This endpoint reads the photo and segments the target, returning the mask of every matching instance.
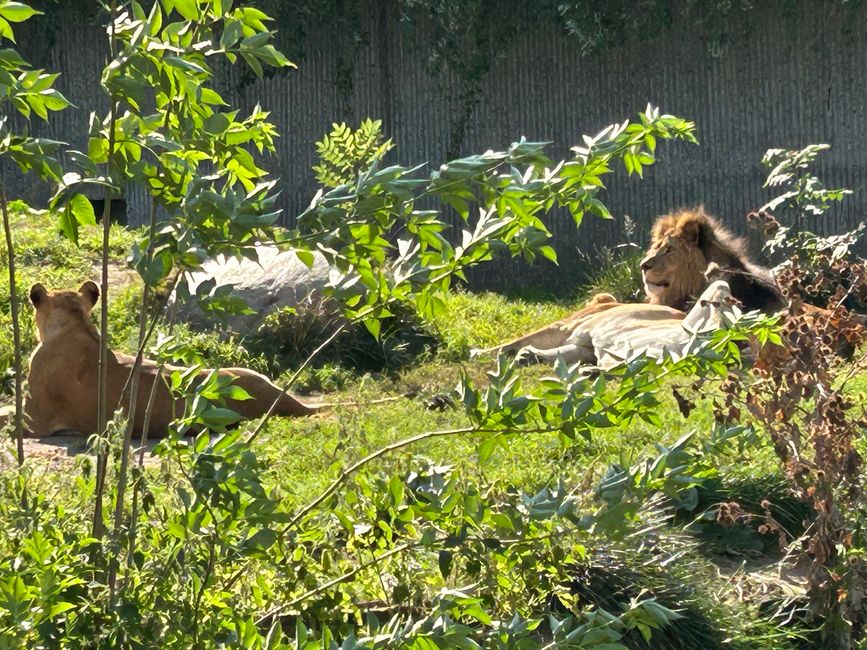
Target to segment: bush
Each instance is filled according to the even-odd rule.
[[[584,259],[586,268],[581,283],[581,295],[586,301],[598,293],[611,293],[619,302],[645,302],[645,296],[640,263],[645,253],[644,249],[635,242],[636,234],[636,224],[629,216],[625,214],[623,228],[624,243],[612,247],[606,246],[595,248],[592,253],[579,253]]]
[[[268,315],[256,333],[244,337],[243,344],[250,353],[266,360],[269,373],[275,376],[301,366],[311,353],[329,338],[342,322],[342,317],[327,299],[315,299],[295,308],[285,308]],[[316,367],[335,364],[360,372],[394,370],[410,362],[420,354],[434,350],[438,344],[436,337],[416,319],[407,314],[403,316],[394,316],[383,321],[379,340],[373,337],[364,326],[357,324],[347,327],[314,361]]]
[[[581,281],[581,294],[586,300],[599,293],[610,293],[621,302],[644,302],[645,298],[640,262],[645,252],[635,244],[630,243],[613,247],[603,247],[596,249],[592,256],[586,256],[587,268]]]

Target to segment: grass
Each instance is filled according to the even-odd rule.
[[[494,363],[490,360],[468,360],[469,348],[491,346],[567,315],[581,305],[580,298],[526,294],[519,296],[457,292],[448,297],[446,313],[426,328],[439,342],[399,368],[383,372],[363,372],[332,363],[307,373],[305,386],[328,390],[327,401],[343,404],[310,419],[274,419],[256,443],[270,489],[281,496],[287,510],[311,500],[355,460],[390,443],[427,431],[466,427],[465,414],[452,408],[429,409],[429,398],[452,390],[464,372],[481,384]],[[714,425],[710,405],[715,393],[704,390],[695,396],[698,406],[686,420],[669,394],[659,409],[660,427],[637,421],[568,447],[555,434],[513,435],[482,464],[477,455],[478,441],[471,434],[431,439],[383,456],[372,468],[374,472],[405,475],[425,462],[452,466],[463,478],[482,477],[503,495],[514,487],[529,493],[565,480],[589,509],[593,507],[593,487],[610,463],[625,464],[656,451],[656,445],[670,443],[691,429],[705,436]],[[668,577],[651,575],[634,564],[625,567],[622,553],[601,569],[594,567],[594,586],[606,570],[622,580],[646,580],[647,586],[667,590],[675,607],[679,602],[696,610],[696,639],[703,639],[701,648],[710,648],[727,635],[735,640],[724,647],[785,648],[785,639],[757,614],[758,602],[738,601],[728,580],[719,578],[714,558],[719,554],[756,554],[712,531],[690,537],[693,542],[671,566]],[[50,288],[75,287],[95,275],[99,233],[95,228],[84,228],[78,248],[60,237],[49,215],[30,213],[17,205],[13,220],[20,270],[19,280],[23,298],[32,282],[41,282]],[[720,458],[720,475],[727,478],[701,493],[700,508],[707,509],[724,499],[742,499],[746,505],[760,500],[766,485],[779,485],[776,461],[768,445]],[[275,370],[273,353],[237,338],[224,339],[214,334],[193,334],[181,326],[174,333],[188,340],[210,364],[246,365],[261,370]],[[110,310],[113,347],[129,351],[133,346],[140,294],[135,283],[112,294]],[[39,470],[39,484],[68,505],[89,497],[90,460],[85,455],[73,462],[69,471],[57,474]],[[117,227],[111,256],[120,264],[136,235]],[[0,328],[8,332],[8,279],[0,278]],[[550,370],[539,365],[521,370],[523,379],[531,386]],[[23,309],[27,348],[34,344],[30,308]],[[371,400],[410,392],[417,396],[378,405],[364,405]],[[0,369],[11,359],[11,342],[0,339]],[[852,380],[852,391],[867,389],[867,375]],[[658,648],[690,648],[685,644],[659,640]],[[172,483],[162,467],[150,480]],[[599,275],[593,289],[615,286]],[[628,276],[618,267],[616,276],[628,287]],[[629,594],[645,585],[631,582]],[[624,598],[624,588],[615,588],[617,598]],[[629,647],[646,647],[636,638]],[[281,367],[285,377],[293,368]],[[600,584],[615,585],[610,578]]]

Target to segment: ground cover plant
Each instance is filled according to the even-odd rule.
[[[584,140],[565,161],[551,160],[544,144],[519,141],[508,148],[448,162],[436,170],[387,164],[388,142],[373,121],[354,131],[341,124],[320,143],[322,188],[293,231],[278,228],[266,158],[277,134],[262,106],[245,116],[225,105],[212,83],[215,61],[248,66],[254,74],[291,65],[273,46],[265,13],[227,0],[161,0],[150,5],[118,1],[104,5],[111,58],[102,77],[110,111],[92,118],[88,152],[72,152],[64,174],[50,155],[61,145],[43,143],[23,159],[13,147],[0,153],[58,182],[50,213],[3,204],[11,282],[0,289],[22,339],[0,347],[20,402],[21,357],[33,343],[23,301],[30,279],[76,285],[97,261],[102,283],[101,335],[106,345],[166,361],[242,362],[285,373],[283,385],[294,388],[306,364],[290,358],[274,368],[274,351],[207,336],[195,340],[166,313],[158,296],[172,289],[216,312],[244,308],[229,289],[206,284],[190,296],[184,275],[214,253],[254,256],[259,241],[295,248],[302,260],[319,250],[336,269],[329,296],[340,304],[344,319],[319,335],[323,350],[356,324],[381,341],[392,318],[413,315],[439,346],[389,374],[348,373],[329,384],[326,376],[346,371],[334,365],[317,369],[317,385],[342,388],[327,397],[339,405],[315,418],[239,423],[223,399],[239,396],[237,387],[215,379],[194,386],[188,372],[165,373],[188,407],[145,464],[122,412],[111,413],[103,398],[101,424],[86,455],[47,463],[25,456],[23,441],[0,473],[0,638],[4,647],[487,648],[711,648],[856,647],[862,641],[859,422],[851,396],[860,361],[837,373],[834,356],[801,339],[803,322],[752,315],[699,343],[684,359],[635,359],[607,376],[592,377],[573,367],[517,369],[509,360],[467,362],[466,353],[568,313],[579,301],[471,295],[453,290],[466,271],[498,254],[553,259],[546,222],[555,206],[567,210],[579,225],[586,215],[609,218],[599,190],[616,164],[637,175],[654,163],[658,140],[695,140],[693,124],[653,108]],[[110,224],[110,199],[131,182],[148,189],[153,205],[148,229],[129,233]],[[6,50],[14,108],[43,117],[42,95],[63,109],[61,98],[40,91],[31,106],[25,65]],[[802,540],[812,564],[806,584],[766,578],[786,551],[794,554]],[[742,365],[742,347],[751,340],[776,344],[783,352],[751,370]],[[861,343],[841,304],[817,332],[843,327],[855,346]],[[101,226],[81,193],[86,185],[102,188],[105,208]],[[34,17],[21,2],[0,2],[0,16],[12,22]],[[817,390],[793,392],[788,362]],[[461,232],[450,233],[443,205],[459,212]],[[126,257],[138,277],[117,279]],[[782,402],[797,409],[796,418],[778,418]],[[795,303],[802,288],[793,278],[788,287]],[[400,399],[372,404],[386,394]]]

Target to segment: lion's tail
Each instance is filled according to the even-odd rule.
[[[246,419],[260,417],[269,411],[276,400],[278,402],[273,414],[280,416],[301,416],[312,415],[321,409],[320,405],[306,403],[289,393],[284,391],[265,376],[248,369],[238,368],[228,368],[221,371],[235,378],[235,384],[245,390],[253,398],[248,400],[230,400],[230,407]]]

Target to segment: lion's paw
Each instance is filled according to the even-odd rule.
[[[530,345],[519,350],[516,355],[515,360],[516,365],[522,366],[526,366],[538,364],[544,362],[543,357],[533,348]]]

